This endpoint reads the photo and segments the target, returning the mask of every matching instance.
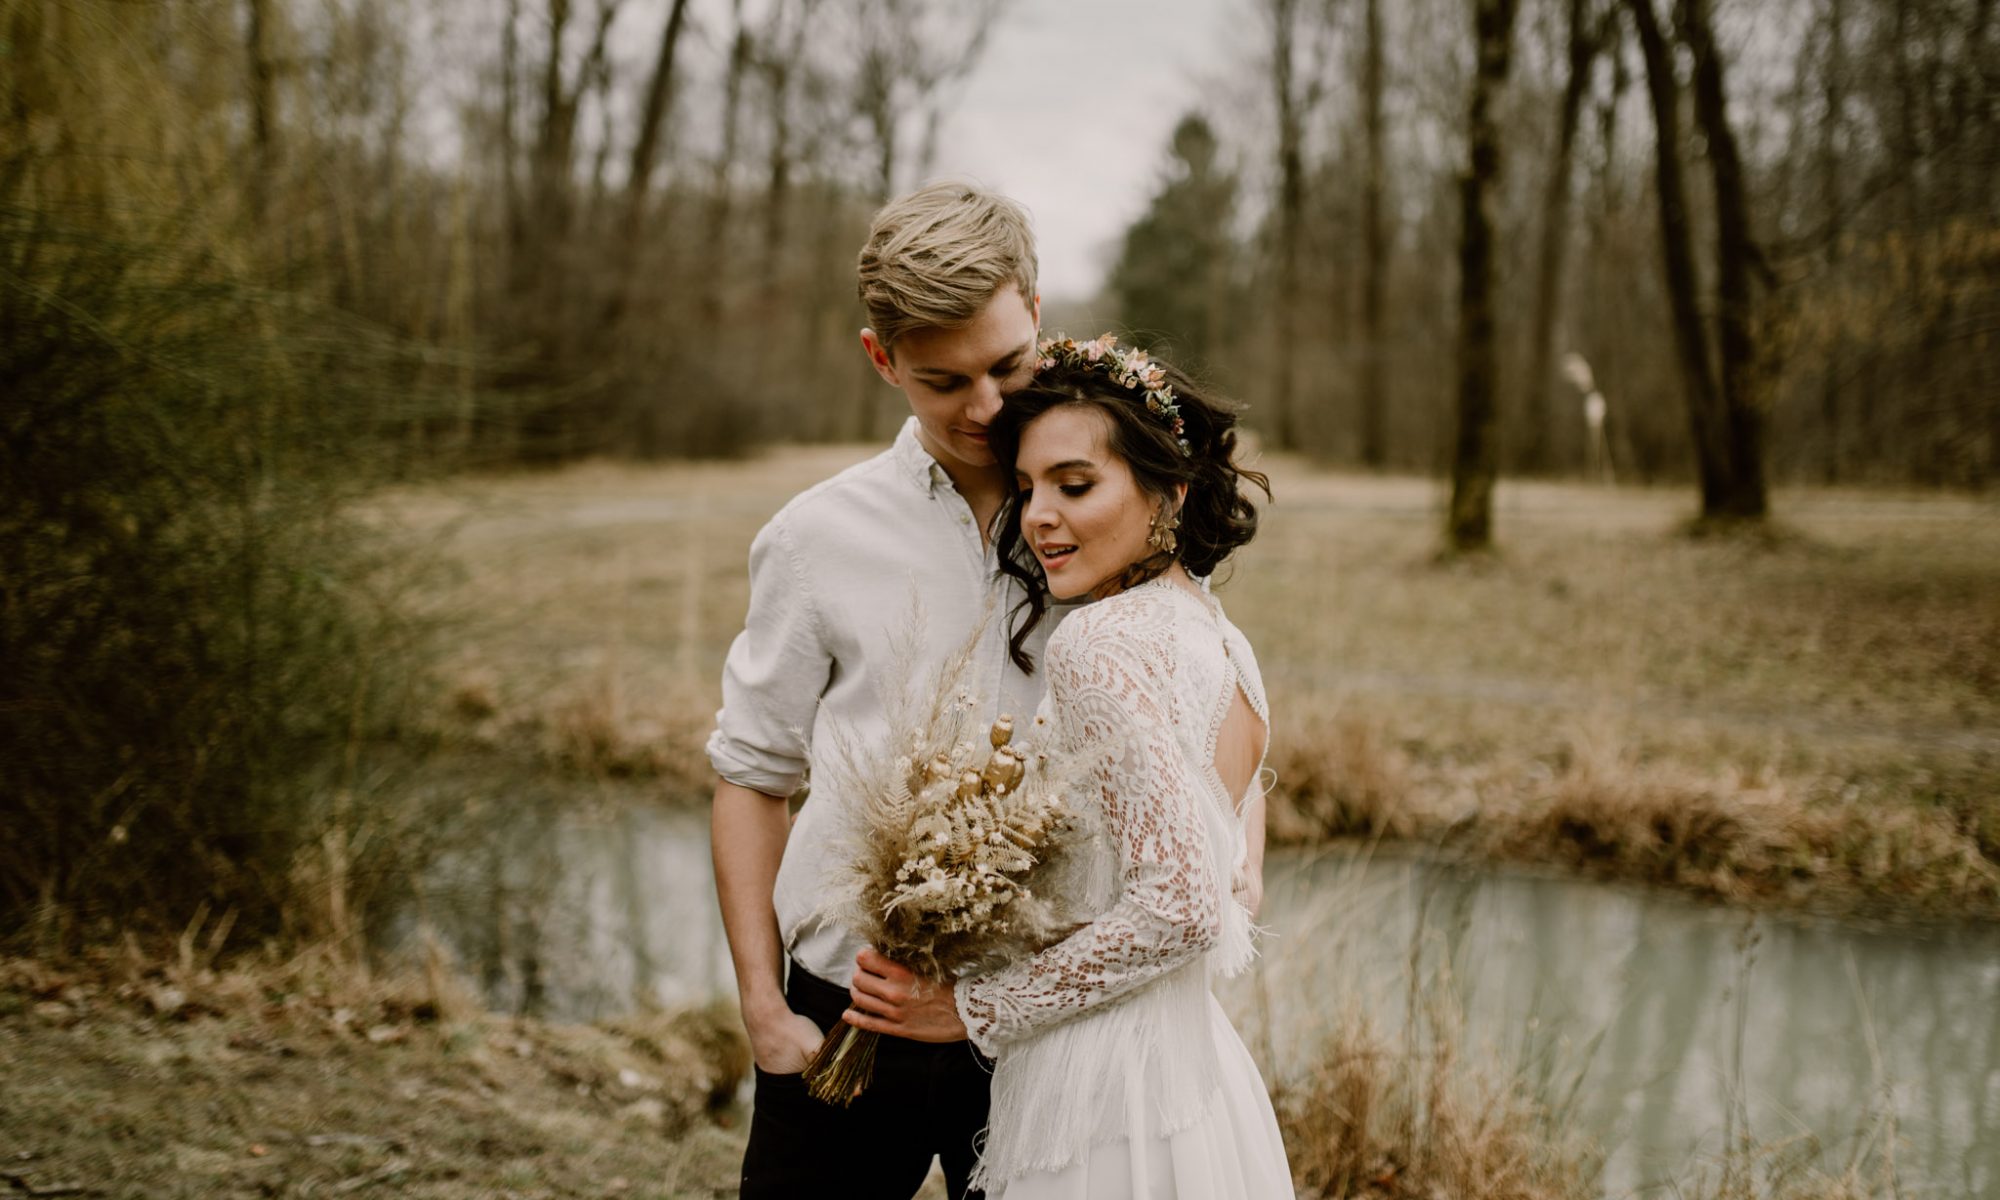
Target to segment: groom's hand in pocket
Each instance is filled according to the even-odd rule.
[[[921,1042],[939,1043],[966,1040],[968,1032],[956,1010],[954,985],[926,980],[869,947],[859,953],[850,991],[851,1005],[842,1019],[860,1029]]]
[[[755,1063],[758,1068],[771,1075],[793,1075],[801,1073],[817,1052],[824,1038],[821,1029],[809,1018],[787,1009],[748,1029]]]

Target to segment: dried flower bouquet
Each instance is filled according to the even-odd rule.
[[[1023,958],[1067,935],[1079,922],[1055,885],[1086,833],[1062,796],[1080,775],[1056,752],[1039,717],[1028,744],[1016,743],[1012,718],[1003,715],[975,741],[973,714],[981,706],[963,686],[977,634],[941,668],[934,686],[907,690],[893,699],[886,745],[837,755],[837,789],[854,802],[853,856],[823,910],[924,979],[942,982]],[[870,1082],[880,1035],[843,1024],[831,1032],[803,1074],[810,1094],[827,1103],[848,1105]]]

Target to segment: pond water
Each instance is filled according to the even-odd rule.
[[[1414,976],[1462,1022],[1461,1053],[1525,1072],[1551,1095],[1574,1095],[1565,1111],[1607,1150],[1606,1186],[1613,1196],[1640,1192],[1716,1156],[1733,1113],[1766,1140],[1812,1134],[1833,1166],[1893,1114],[1898,1172],[1908,1195],[2000,1195],[2000,930],[1982,927],[1877,930],[1711,907],[1657,892],[1353,852],[1271,855],[1262,921],[1272,932],[1256,970],[1217,989],[1269,1077],[1291,1076],[1335,1022],[1360,1013],[1391,1035],[1405,1026]],[[580,1021],[613,1015],[644,1001],[675,1005],[733,994],[733,979],[713,892],[705,812],[619,803],[585,816],[535,805],[474,854],[442,864],[401,926],[405,937],[426,923],[496,1008]]]

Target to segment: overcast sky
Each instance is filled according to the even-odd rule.
[[[1190,108],[1226,102],[1214,85],[1244,42],[1247,7],[1239,0],[1011,0],[986,51],[942,128],[934,173],[941,177],[968,177],[1014,197],[1032,210],[1039,239],[1043,293],[1046,297],[1080,299],[1096,291],[1124,228],[1139,214],[1156,186],[1168,136],[1180,116]]]

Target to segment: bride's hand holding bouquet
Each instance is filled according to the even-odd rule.
[[[853,1005],[843,1017],[847,1023],[866,1032],[925,1042],[947,1042],[965,1040],[968,1032],[956,1009],[955,981],[930,982],[869,946],[859,953],[852,991]]]

